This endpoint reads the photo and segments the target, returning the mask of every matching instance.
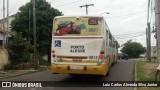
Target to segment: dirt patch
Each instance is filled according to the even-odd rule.
[[[160,90],[160,88],[158,87],[139,87],[138,90]]]
[[[141,68],[143,72],[144,76],[146,79],[147,80],[148,80],[151,81],[149,80],[154,81],[154,78],[155,72],[158,66],[158,63],[153,62],[155,63],[146,61],[140,61],[144,63],[141,64]],[[158,87],[137,87],[137,90],[160,90],[160,88]],[[153,70],[154,70],[154,71],[153,72]]]
[[[141,87],[137,90],[149,90],[149,88],[147,87]]]
[[[151,63],[145,62],[142,68],[143,68],[144,73],[147,79],[148,77],[149,79],[152,69],[156,70],[156,67],[159,65],[156,63]]]

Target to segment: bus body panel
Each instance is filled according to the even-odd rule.
[[[53,41],[53,45],[54,45],[57,47],[53,47],[54,51],[55,49],[55,54],[58,56],[65,56],[63,57],[67,56],[65,57],[70,56],[86,56],[88,58],[90,56],[99,56],[100,50],[102,49],[103,39],[54,39]],[[61,44],[60,48],[58,45],[56,46],[56,42],[59,41]]]
[[[62,65],[64,64],[51,64],[51,68],[52,66],[51,71],[53,73],[59,73],[66,74],[64,73],[75,74],[91,74],[100,75],[104,75],[105,76],[108,71],[109,68],[107,68],[109,63],[108,62],[104,62],[107,64],[103,64],[99,66],[95,65],[78,65],[66,64]]]

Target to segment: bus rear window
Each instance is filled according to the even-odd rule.
[[[98,24],[98,20],[95,18],[92,18],[88,19],[88,24],[91,25],[97,25]]]

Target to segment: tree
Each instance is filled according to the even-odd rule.
[[[36,35],[37,39],[37,48],[41,55],[43,55],[47,54],[48,50],[48,46],[52,45],[51,44],[52,28],[53,19],[55,16],[59,16],[62,15],[62,11],[61,13],[59,10],[52,8],[50,4],[44,0],[36,0],[36,7],[35,5],[36,11],[36,21],[37,31]],[[33,19],[32,15],[33,15],[32,11],[32,0],[30,2],[23,6],[19,8],[19,11],[16,15],[15,19],[13,20],[11,24],[12,28],[12,31],[14,31],[18,33],[22,33],[22,38],[24,38],[32,44],[33,44]],[[30,22],[31,27],[29,30],[29,23]],[[30,16],[29,14],[29,10],[31,11]],[[30,19],[28,18],[31,17]]]
[[[124,44],[122,49],[121,50],[122,53],[128,54],[130,58],[138,58],[140,54],[146,53],[144,52],[146,51],[145,47],[143,47],[140,43],[134,42],[133,42],[130,40],[125,43]]]
[[[21,33],[17,33],[17,35],[13,36],[10,38],[12,41],[12,45],[9,46],[10,52],[9,50],[9,54],[10,64],[15,65],[22,63],[24,63],[29,62],[31,58],[30,55],[30,54],[32,50],[32,48],[28,41],[25,40],[27,39],[22,38],[22,34]]]

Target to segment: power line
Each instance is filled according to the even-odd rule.
[[[143,32],[139,33],[132,33],[131,35],[131,33],[127,35],[128,34],[122,34],[118,36],[114,36],[114,37],[119,38],[125,38],[130,37],[139,36],[145,34],[147,32]]]
[[[112,35],[115,36],[124,36],[132,34],[144,33],[146,32],[136,32],[130,33],[131,32],[128,33],[116,35]]]
[[[82,0],[78,0],[73,2],[72,2],[61,5],[53,6],[55,7],[59,7],[64,6],[70,4],[76,3]]]
[[[17,1],[15,5],[14,3],[14,7],[9,11],[9,14],[14,10],[17,5],[18,4],[19,4],[20,0],[18,0],[18,2]]]
[[[133,38],[137,37],[146,36],[145,33],[143,34],[130,37],[126,37],[128,38],[124,37],[120,38],[115,38],[118,39],[126,39]]]
[[[138,34],[134,35],[136,34],[132,35],[126,36],[119,36],[116,38],[127,38],[137,36],[139,36],[146,33],[142,33]]]
[[[114,18],[121,17],[134,15],[144,13],[148,12],[146,11],[140,11],[142,12],[137,12],[124,15],[118,16],[106,17],[103,18]]]
[[[50,0],[49,4],[50,3],[51,3],[55,1],[56,0]]]
[[[58,0],[58,1],[56,0],[52,0],[48,3],[55,3],[64,2],[64,0]],[[70,0],[65,0],[68,2]]]

